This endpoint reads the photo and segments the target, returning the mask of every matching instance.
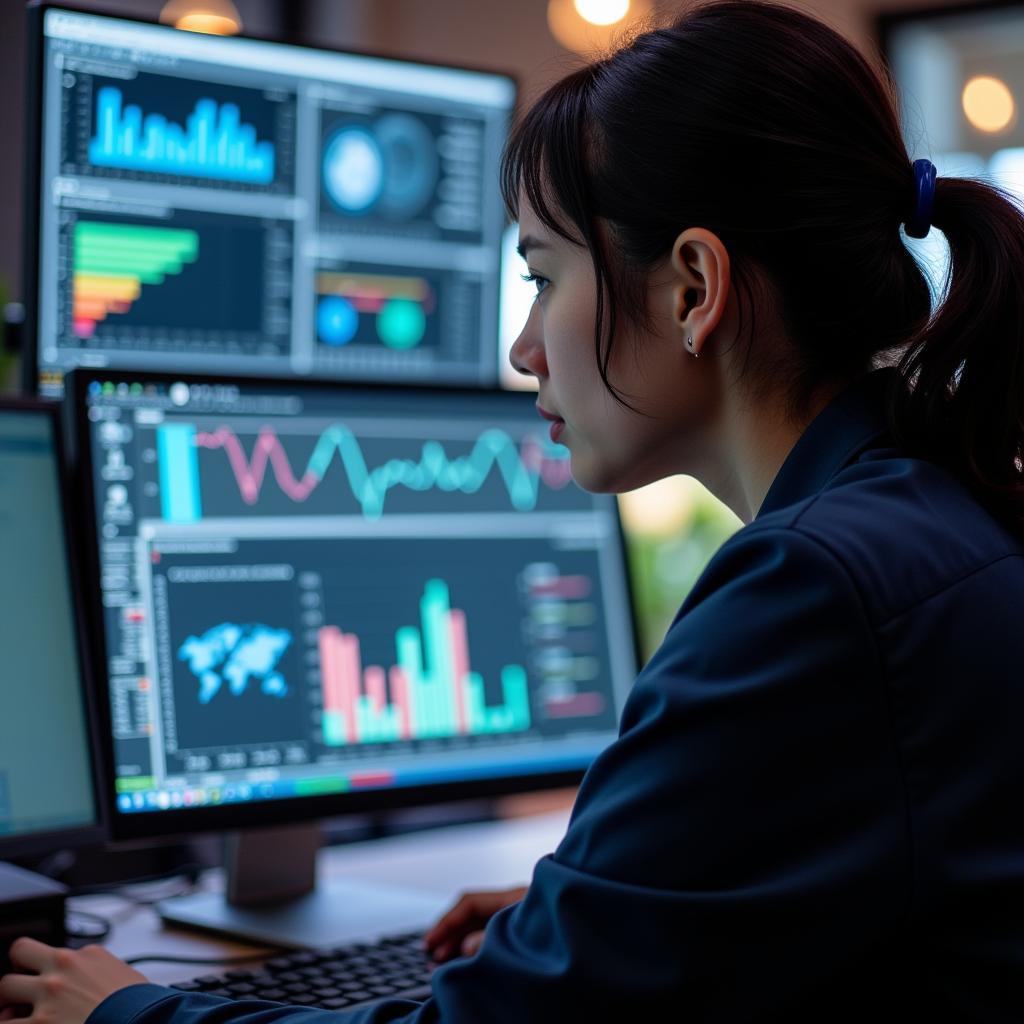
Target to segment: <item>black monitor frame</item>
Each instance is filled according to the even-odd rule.
[[[81,499],[83,524],[87,536],[83,546],[86,568],[94,587],[83,599],[92,637],[94,701],[98,709],[101,783],[110,811],[107,825],[113,842],[180,836],[204,832],[276,827],[351,814],[395,810],[426,805],[575,786],[581,781],[586,768],[511,775],[507,777],[369,790],[326,795],[263,800],[248,804],[222,804],[199,808],[179,808],[142,814],[119,814],[114,793],[116,774],[109,694],[106,682],[108,663],[101,597],[99,589],[100,553],[96,506],[92,489],[94,465],[86,400],[88,380],[98,376],[113,383],[152,383],[176,381],[255,388],[276,388],[361,393],[376,391],[407,394],[413,403],[417,395],[488,396],[513,408],[531,400],[529,393],[498,389],[410,384],[388,384],[213,375],[153,373],[76,368],[67,375],[66,399],[77,437],[76,490]],[[626,583],[634,670],[642,664],[635,600],[632,591],[625,534],[620,518],[616,515],[619,550]]]
[[[57,830],[16,835],[0,835],[0,858],[7,859],[102,843],[106,837],[105,823],[109,815],[100,784],[101,770],[97,738],[99,734],[94,682],[91,674],[94,663],[86,629],[83,596],[85,592],[81,548],[78,535],[72,532],[72,495],[63,440],[59,403],[38,399],[0,395],[0,414],[11,412],[38,413],[50,419],[61,507],[60,511],[65,543],[76,650],[81,679],[80,694],[83,706],[83,721],[87,730],[92,794],[96,816],[95,823]]]
[[[22,390],[29,395],[37,395],[39,387],[39,357],[38,312],[40,281],[40,256],[39,237],[42,225],[42,100],[45,38],[43,29],[46,12],[53,9],[116,21],[155,26],[178,32],[157,19],[95,10],[75,3],[64,3],[59,0],[29,0],[27,7],[26,111],[24,141],[24,203],[25,215],[22,256],[23,288],[25,315],[21,330]],[[470,71],[507,78],[519,95],[519,76],[512,71],[463,63],[455,64],[418,58],[406,58],[394,53],[351,47],[313,46],[273,36],[242,32],[230,37],[305,50],[371,58],[431,67]],[[498,321],[495,325],[495,382],[499,374]]]

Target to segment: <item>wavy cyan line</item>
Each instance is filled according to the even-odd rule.
[[[331,426],[321,435],[302,476],[297,478],[279,437],[271,427],[262,427],[249,458],[235,432],[227,427],[195,435],[196,447],[225,450],[243,501],[253,506],[259,499],[269,466],[282,492],[293,501],[304,502],[321,482],[336,454],[341,459],[352,493],[368,520],[381,517],[388,492],[399,485],[418,492],[436,489],[447,492],[476,493],[481,487],[496,466],[515,509],[528,512],[536,507],[541,483],[558,490],[571,481],[567,450],[554,446],[542,446],[535,438],[527,438],[520,452],[512,438],[499,429],[484,430],[468,455],[449,458],[439,441],[424,442],[420,459],[392,459],[373,469],[368,468],[361,446],[353,433],[342,425]]]

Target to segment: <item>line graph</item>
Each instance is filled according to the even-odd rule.
[[[270,472],[282,493],[294,503],[306,502],[319,487],[336,458],[344,472],[350,492],[367,520],[382,517],[389,494],[399,486],[413,492],[477,493],[496,472],[514,510],[527,512],[536,508],[541,488],[564,489],[571,481],[567,450],[530,434],[518,444],[506,431],[494,427],[481,431],[467,454],[450,456],[439,440],[423,441],[416,458],[390,458],[373,467],[369,464],[361,440],[344,424],[334,424],[320,433],[304,470],[298,473],[274,427],[262,426],[249,454],[236,432],[227,425],[212,431],[200,431],[192,424],[176,423],[164,425],[157,430],[163,517],[170,522],[191,522],[203,517],[198,456],[200,450],[223,451],[244,504],[254,506],[260,501]]]

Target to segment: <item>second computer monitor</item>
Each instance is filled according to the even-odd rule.
[[[530,396],[512,393],[90,374],[74,374],[95,528],[98,590],[94,593],[106,647],[109,785],[115,790],[114,833],[125,836],[247,825],[571,782],[612,739],[637,665],[627,575],[615,497],[587,494],[572,482],[567,450],[551,442]]]
[[[38,160],[29,177],[36,190],[26,270],[29,337],[38,347],[27,355],[28,387],[59,395],[64,372],[76,366],[371,380],[493,384],[498,376],[498,271],[504,214],[498,186],[498,162],[516,92],[507,76],[236,38],[221,38],[44,5],[31,11],[33,70],[29,152]]]
[[[53,406],[0,398],[0,651],[3,659],[0,674],[0,859],[27,853],[48,852],[84,842],[99,842],[102,838],[96,793],[85,677],[87,659],[82,656],[62,474],[58,420]]]

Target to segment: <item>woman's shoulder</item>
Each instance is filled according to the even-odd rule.
[[[840,567],[857,591],[870,621],[876,624],[892,619],[915,605],[991,568],[1013,566],[1011,576],[1024,600],[1024,539],[998,520],[952,472],[937,463],[909,456],[895,448],[869,448],[832,478],[823,489],[801,501],[758,518],[731,538],[719,553],[727,558],[766,547],[782,550],[792,545],[817,551],[821,563]],[[1007,585],[1000,570],[1000,586]]]

